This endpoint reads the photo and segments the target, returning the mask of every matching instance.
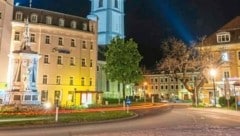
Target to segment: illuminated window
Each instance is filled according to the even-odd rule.
[[[35,34],[31,34],[30,37],[30,42],[33,42],[34,44],[35,40]]]
[[[82,59],[82,67],[86,67],[86,59]]]
[[[229,57],[227,52],[223,52],[222,55],[222,61],[229,61]]]
[[[61,76],[57,76],[56,79],[56,84],[60,85],[61,83]]]
[[[36,23],[37,23],[38,19],[38,18],[37,14],[32,14],[30,20],[31,18],[31,22]]]
[[[72,77],[69,78],[70,80],[69,84],[72,85],[73,85],[74,78]]]
[[[22,16],[23,16],[22,12],[16,12],[15,19],[18,21],[22,21]]]
[[[50,36],[46,36],[45,39],[45,44],[50,44]]]
[[[51,25],[52,23],[52,17],[50,16],[46,16],[46,24]]]
[[[57,59],[57,64],[62,65],[62,56],[58,56]]]
[[[77,24],[76,21],[71,21],[71,28],[76,29]]]
[[[58,45],[61,45],[62,47],[63,43],[63,38],[59,37],[58,41]]]
[[[49,55],[44,55],[44,63],[47,64],[49,63]]]
[[[73,39],[71,39],[71,47],[75,47],[75,40]]]
[[[75,58],[74,57],[70,57],[70,65],[73,66],[75,65]]]
[[[48,80],[48,79],[47,75],[43,75],[43,79],[42,83],[45,84],[47,84]]]
[[[115,8],[118,8],[118,0],[115,0],[114,5]]]
[[[59,26],[64,27],[65,20],[62,18],[60,18],[59,21]]]
[[[16,41],[20,41],[20,32],[15,32],[14,39]]]
[[[217,36],[217,42],[220,43],[230,42],[230,33],[228,32],[221,32],[223,33],[218,33]]]
[[[103,0],[99,0],[98,7],[100,7],[98,8],[103,7]]]

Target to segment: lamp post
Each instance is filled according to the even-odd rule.
[[[56,98],[56,105],[55,118],[55,122],[58,122],[58,115],[59,109],[58,104],[59,100],[60,99]]]
[[[216,70],[215,69],[211,69],[210,72],[210,74],[212,78],[213,84],[214,98],[214,106],[216,107],[217,100],[216,99],[216,95],[215,82]]]

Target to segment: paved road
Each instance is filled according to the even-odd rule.
[[[140,118],[118,122],[99,124],[80,125],[74,126],[53,127],[39,128],[22,129],[8,130],[0,130],[0,136],[240,136],[240,115],[237,113],[232,114],[228,114],[228,112],[216,111],[205,109],[179,108],[174,108],[171,110],[157,113],[150,116],[141,116]]]

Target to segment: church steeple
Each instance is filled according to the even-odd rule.
[[[112,39],[117,36],[119,36],[123,38],[125,37],[124,32],[124,1],[126,0],[90,0],[91,2],[91,12],[88,18],[92,18],[92,16],[96,16],[98,20],[98,45],[105,45],[109,44]]]

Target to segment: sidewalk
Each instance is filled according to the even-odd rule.
[[[194,110],[199,110],[212,112],[216,112],[226,114],[235,116],[239,116],[240,118],[240,111],[231,110],[229,109],[215,108],[196,108],[190,107],[192,108],[188,108]]]

